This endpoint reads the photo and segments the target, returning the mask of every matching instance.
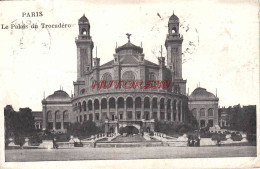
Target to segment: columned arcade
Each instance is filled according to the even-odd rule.
[[[110,97],[91,98],[87,99],[81,99],[74,104],[73,105],[73,110],[76,114],[76,122],[82,122],[87,120],[91,120],[95,122],[103,122],[107,119],[114,122],[117,118],[120,121],[133,121],[150,120],[152,119],[160,121],[170,121],[183,122],[185,118],[184,112],[185,106],[184,108],[183,100],[178,98],[173,98],[149,96],[130,96],[132,95],[114,97],[110,95]]]

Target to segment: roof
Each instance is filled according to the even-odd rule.
[[[122,50],[131,49],[136,50],[140,53],[144,52],[143,51],[143,48],[140,47],[133,44],[129,41],[127,41],[129,42],[115,49],[116,50],[116,54],[117,53]]]
[[[209,92],[204,88],[199,87],[197,88],[193,91],[189,97],[189,98],[193,100],[196,99],[194,100],[199,99],[197,100],[202,99],[210,99],[210,100],[214,99],[218,99],[215,95]]]
[[[132,56],[124,56],[126,57],[121,57],[120,60],[120,64],[138,64],[138,59],[136,57]],[[158,66],[158,65],[148,60],[144,59],[144,64],[147,65]],[[112,60],[108,62],[100,66],[103,67],[112,66],[114,62],[114,60]]]
[[[59,90],[55,91],[52,95],[50,95],[44,100],[49,101],[70,101],[71,98],[70,97],[65,91],[61,90]]]
[[[84,13],[83,15],[79,20],[79,22],[83,22],[83,23],[87,22],[88,23],[89,22],[86,16],[85,15]]]
[[[179,20],[179,18],[174,14],[174,10],[173,13],[171,17],[170,16],[169,20]]]

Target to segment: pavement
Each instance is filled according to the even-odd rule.
[[[5,150],[5,162],[13,162],[36,161],[60,161],[83,160],[119,160],[142,159],[160,159],[187,158],[208,158],[231,157],[256,157],[256,146],[234,146],[230,147],[149,147],[127,148],[85,148],[63,149],[21,149]]]

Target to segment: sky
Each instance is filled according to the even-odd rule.
[[[168,19],[174,12],[180,19],[182,25],[181,32],[184,38],[183,47],[184,57],[186,61],[183,65],[183,79],[187,79],[187,89],[190,93],[199,85],[216,95],[216,88],[220,106],[232,106],[237,104],[246,105],[259,104],[259,54],[258,9],[257,4],[252,1],[245,3],[238,1],[206,1],[197,2],[189,1],[153,1],[149,2],[131,0],[122,2],[114,0],[109,2],[99,1],[89,3],[82,1],[71,1],[62,3],[58,1],[28,2],[3,2],[0,7],[0,24],[8,25],[15,24],[18,28],[18,24],[24,24],[29,25],[29,29],[0,29],[0,105],[3,107],[10,103],[16,110],[22,107],[30,107],[33,111],[41,110],[41,100],[51,94],[62,87],[69,95],[73,90],[73,83],[76,79],[77,61],[75,38],[78,34],[78,20],[84,13],[92,26],[90,32],[102,64],[112,60],[116,45],[121,46],[127,42],[126,33],[132,33],[131,42],[136,45],[142,45],[146,59],[156,63],[158,62],[156,58],[159,54],[160,46],[163,45],[163,55],[166,55],[164,45],[167,32]],[[71,28],[64,28],[34,29],[30,27],[34,23],[57,24],[61,23],[71,24]],[[22,17],[22,12],[40,12],[44,15],[40,17]],[[196,47],[189,46],[191,41]],[[95,57],[95,48],[93,53]]]

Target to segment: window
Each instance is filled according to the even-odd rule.
[[[56,122],[56,129],[61,129],[61,122]]]
[[[200,109],[200,116],[204,117],[205,115],[205,109],[203,108],[204,109]]]
[[[136,113],[136,118],[139,119],[141,119],[141,113],[139,112]]]
[[[78,123],[78,116],[76,118]]]
[[[106,86],[108,86],[110,82],[112,79],[112,77],[110,73],[106,73],[102,76],[102,80],[105,81]]]
[[[211,108],[209,109],[208,110],[208,115],[209,117],[213,117],[214,116],[213,109]]]
[[[80,122],[82,122],[82,116],[80,114]]]
[[[115,119],[115,115],[113,114],[111,117],[113,122]]]
[[[80,92],[80,94],[84,94],[85,93],[85,89],[82,89]]]
[[[52,120],[52,116],[51,112],[48,112],[47,115],[48,120]]]
[[[119,117],[122,121],[123,117],[123,114],[119,114]]]
[[[127,71],[125,72],[124,72],[122,76],[122,80],[127,81],[131,81],[135,80],[135,74],[131,71]]]
[[[84,117],[84,121],[87,121],[87,115],[85,113]]]
[[[99,114],[96,114],[96,120],[99,120]]]
[[[164,112],[160,112],[160,119],[163,120],[165,119],[165,113]]]
[[[153,112],[153,119],[157,119],[157,112]]]
[[[132,111],[128,111],[127,113],[127,117],[128,119],[132,119]]]
[[[192,114],[196,119],[197,113],[197,111],[195,107],[193,110],[192,108]]]

